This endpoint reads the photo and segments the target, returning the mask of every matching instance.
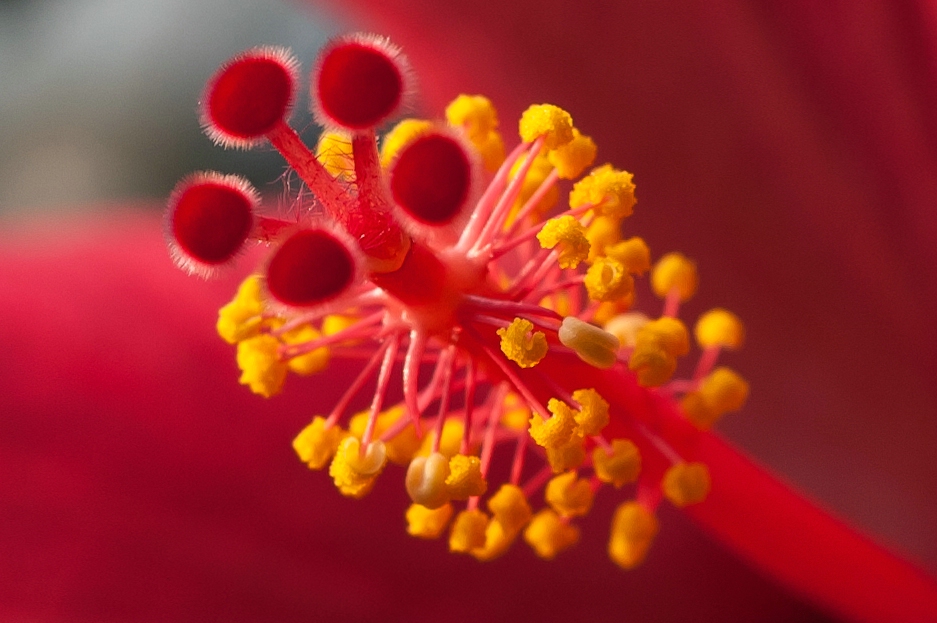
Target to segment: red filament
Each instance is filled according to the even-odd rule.
[[[211,133],[215,133],[222,142],[227,141],[235,144],[260,138],[274,129],[279,122],[285,117],[293,99],[295,81],[292,65],[287,54],[269,50],[255,50],[235,59],[220,71],[208,88],[205,115]]]
[[[345,291],[354,279],[355,271],[355,259],[345,244],[328,231],[316,229],[295,232],[274,252],[267,267],[267,287],[272,297],[285,304],[298,307],[314,305],[326,302]]]
[[[391,172],[390,185],[394,200],[414,219],[427,225],[444,225],[450,222],[458,215],[468,199],[471,182],[471,163],[463,147],[453,137],[437,134],[428,134],[416,139],[401,152]]]
[[[174,204],[171,208],[171,233],[180,251],[195,261],[212,265],[222,264],[233,258],[246,242],[253,224],[253,198],[242,189],[222,181],[210,181],[193,184],[184,188],[177,196]]]
[[[372,128],[385,120],[395,112],[401,103],[404,92],[404,78],[401,70],[394,58],[376,44],[371,45],[358,41],[349,41],[341,44],[327,51],[321,58],[313,96],[318,102],[322,112],[333,122],[341,126],[355,130],[363,130]]]

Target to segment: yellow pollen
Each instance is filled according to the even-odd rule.
[[[697,462],[691,463],[677,463],[673,465],[665,472],[661,485],[664,496],[675,506],[680,507],[701,502],[707,497],[711,486],[711,480],[708,468],[705,464]]]
[[[289,370],[299,375],[311,375],[326,369],[330,359],[330,351],[328,347],[321,347],[314,350],[289,359],[287,363]],[[310,325],[306,324],[283,334],[281,338],[286,345],[297,345],[309,342],[320,338],[321,334]]]
[[[517,532],[509,532],[500,522],[495,519],[490,519],[486,527],[485,534],[485,541],[482,547],[473,549],[469,553],[475,558],[480,561],[490,561],[504,554],[509,548],[518,534]]]
[[[571,141],[548,152],[547,156],[550,162],[556,169],[559,179],[573,179],[577,177],[589,166],[595,161],[597,146],[591,137],[582,135],[577,128],[572,128],[573,137]]]
[[[572,397],[582,407],[576,412],[574,417],[577,424],[577,432],[580,436],[587,437],[597,435],[602,431],[609,422],[609,403],[602,398],[595,389],[581,389],[573,392]]]
[[[326,316],[322,323],[322,333],[327,336],[336,334],[355,325],[358,321],[357,317],[337,314],[331,314]],[[340,343],[340,345],[349,345],[357,343],[360,340],[348,340]]]
[[[448,458],[450,458],[459,453],[461,443],[464,433],[464,425],[461,417],[450,417],[445,420],[439,446],[439,452]],[[419,456],[429,456],[436,435],[434,430],[428,434],[424,435],[419,449],[416,454]]]
[[[412,424],[408,424],[403,430],[392,438],[384,441],[388,460],[397,465],[407,465],[420,448],[422,441],[416,434]],[[403,405],[396,405],[378,414],[372,436],[379,438],[405,414]],[[366,429],[370,414],[370,410],[364,410],[354,415],[350,420],[348,426],[349,432],[360,440],[363,436]]]
[[[548,483],[545,490],[545,501],[559,514],[566,517],[585,516],[591,509],[594,497],[592,487],[587,479],[578,479],[575,471],[569,471],[553,477]]]
[[[478,457],[459,454],[452,457],[449,462],[449,474],[444,483],[452,500],[465,500],[470,497],[483,495],[487,489],[487,483],[481,472],[481,463]]]
[[[588,226],[586,232],[586,236],[590,243],[590,253],[588,259],[589,262],[594,262],[598,258],[607,254],[607,249],[621,240],[621,233],[620,220],[605,216],[596,216]]]
[[[292,445],[300,460],[311,469],[322,469],[333,457],[340,443],[346,434],[338,426],[325,429],[326,419],[317,415],[294,439]]]
[[[237,364],[242,373],[239,379],[240,384],[248,385],[252,392],[268,398],[280,392],[285,381],[288,368],[287,364],[280,360],[278,353],[280,345],[279,341],[270,335],[264,334],[238,342],[237,347],[237,353],[236,358]]]
[[[578,528],[561,520],[555,511],[548,509],[543,509],[533,517],[524,532],[524,539],[533,549],[538,556],[544,559],[551,560],[558,554],[578,542],[580,534]]]
[[[669,354],[675,357],[686,355],[689,351],[689,337],[685,325],[678,319],[670,317],[662,317],[645,324],[639,331],[637,337],[637,347],[641,347],[645,343],[654,343],[659,345]]]
[[[548,402],[547,408],[553,416],[545,421],[538,415],[531,416],[529,432],[536,443],[545,448],[558,448],[568,443],[573,437],[576,427],[573,410],[565,403],[552,397]]]
[[[337,178],[349,181],[353,180],[355,175],[351,139],[350,135],[340,132],[326,132],[321,135],[317,145],[316,156],[327,171]]]
[[[589,323],[580,320],[574,316],[567,316],[563,321],[558,332],[558,338],[563,345],[575,351],[580,358],[587,363],[601,369],[607,369],[613,366],[617,360],[617,352],[620,345],[617,337],[606,331]]]
[[[615,511],[612,522],[608,550],[611,560],[624,569],[631,569],[641,564],[644,560],[651,545],[659,530],[659,524],[654,514],[637,502],[632,501],[621,504]]]
[[[407,530],[410,535],[425,539],[434,539],[439,537],[445,529],[453,513],[452,505],[446,504],[435,509],[430,509],[415,503],[409,506],[406,512]]]
[[[556,106],[548,104],[531,105],[522,115],[519,124],[519,135],[524,142],[532,142],[539,138],[544,136],[544,149],[553,150],[574,140],[572,119],[568,112]]]
[[[486,171],[493,173],[496,172],[503,163],[505,159],[505,149],[503,139],[501,135],[497,130],[491,131],[481,139],[473,143],[481,158],[482,164]]]
[[[218,319],[216,327],[218,333],[228,344],[234,344],[257,335],[264,323],[262,316],[264,309],[260,276],[253,275],[246,278],[240,285],[234,299],[219,310]]]
[[[651,285],[654,292],[659,298],[666,298],[673,289],[679,292],[679,301],[684,302],[690,299],[696,291],[698,283],[696,264],[680,253],[673,252],[665,255],[656,263],[651,274]]]
[[[546,455],[547,461],[550,465],[553,473],[559,473],[580,467],[584,461],[586,457],[583,438],[577,434],[574,433],[570,440],[564,444],[556,447],[546,447]]]
[[[447,503],[450,499],[450,492],[447,486],[447,480],[450,474],[449,459],[441,453],[435,452],[426,457],[417,457],[412,460],[408,468],[405,480],[405,487],[410,497],[413,502],[429,509],[436,509]]]
[[[486,538],[486,531],[489,519],[485,513],[477,509],[463,510],[457,515],[450,532],[449,545],[450,551],[457,553],[469,553],[473,550],[484,547]]]
[[[488,499],[487,505],[494,518],[502,525],[506,533],[517,533],[530,520],[532,513],[531,509],[521,488],[516,485],[504,483],[495,494]]]
[[[591,300],[596,301],[609,302],[630,296],[634,290],[634,280],[627,272],[625,266],[617,260],[607,257],[599,257],[588,269],[584,278],[584,284]]]
[[[663,317],[643,324],[637,333],[634,348],[628,366],[638,377],[639,384],[646,387],[659,386],[670,379],[677,367],[677,358],[689,352],[689,338],[686,328],[679,319],[668,317]]]
[[[563,269],[575,268],[589,256],[590,244],[585,234],[585,229],[579,221],[571,216],[565,215],[547,220],[536,237],[542,248],[548,249],[559,248],[558,264]]]
[[[744,327],[738,316],[724,309],[718,308],[704,313],[697,321],[694,332],[697,342],[702,348],[719,347],[734,350],[740,348],[744,341]]]
[[[748,383],[739,375],[727,367],[718,367],[704,378],[698,390],[685,395],[681,401],[681,405],[688,419],[701,430],[707,430],[726,413],[741,409],[747,399],[749,388]]]
[[[634,348],[637,341],[637,336],[641,328],[649,322],[649,318],[645,315],[639,312],[628,312],[630,313],[620,314],[613,317],[604,325],[604,329],[617,337],[620,343],[622,348]]]
[[[380,162],[383,167],[388,167],[400,151],[410,143],[421,135],[432,129],[432,122],[425,120],[408,118],[401,121],[384,136],[381,147],[380,156]]]
[[[593,206],[597,214],[611,217],[620,220],[631,215],[636,201],[634,195],[635,187],[632,173],[615,169],[609,163],[594,169],[586,176],[574,185],[569,197],[569,206],[574,209],[587,205]]]
[[[528,421],[531,415],[530,409],[524,401],[516,393],[508,393],[504,400],[503,414],[501,420],[501,424],[510,429],[519,431],[528,429]]]
[[[610,445],[611,454],[601,447],[596,447],[592,454],[593,467],[596,475],[600,481],[610,484],[617,488],[636,481],[640,473],[641,467],[641,457],[638,448],[632,441],[624,439],[613,439]]]
[[[500,347],[505,356],[522,368],[528,368],[537,365],[547,354],[548,346],[544,332],[539,331],[533,332],[534,325],[529,320],[515,318],[508,327],[498,329],[497,333],[501,338]]]
[[[540,187],[550,173],[553,167],[545,156],[537,154],[522,183],[520,191],[505,225],[507,227],[513,224],[516,214],[527,202]],[[538,220],[545,214],[550,211],[559,199],[559,191],[554,185],[541,197],[532,212],[530,218]],[[512,167],[509,173],[509,179],[514,179],[523,164],[523,160],[518,160]]]
[[[377,477],[386,463],[386,455],[384,444],[379,441],[373,441],[367,447],[362,457],[360,453],[360,441],[354,437],[346,437],[340,444],[330,465],[329,473],[338,489],[343,495],[354,498],[360,498],[369,493]]]
[[[448,123],[453,126],[462,127],[465,131],[468,138],[474,143],[498,128],[499,123],[495,107],[487,97],[480,95],[471,95],[461,94],[446,107],[445,114]]]
[[[639,237],[632,237],[627,240],[619,242],[605,248],[605,254],[609,257],[621,262],[629,273],[638,275],[642,275],[650,269],[650,251],[647,245],[643,239]]]

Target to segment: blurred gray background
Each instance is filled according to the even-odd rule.
[[[321,43],[339,28],[336,19],[306,7],[275,0],[0,0],[0,216],[23,215],[43,211],[151,202],[157,207],[180,177],[195,169],[215,169],[244,175],[261,188],[284,172],[284,162],[268,147],[249,152],[225,150],[213,145],[200,131],[196,106],[205,81],[224,60],[244,49],[267,43],[292,47],[307,72]],[[298,129],[311,127],[305,83],[291,120]]]

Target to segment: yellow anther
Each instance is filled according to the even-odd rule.
[[[452,500],[465,500],[470,497],[483,495],[487,489],[487,482],[481,472],[481,463],[478,457],[458,454],[449,459],[449,475],[444,482]]]
[[[606,331],[616,336],[623,348],[634,348],[637,341],[637,336],[641,328],[649,322],[649,318],[645,315],[639,312],[629,312],[631,313],[620,314],[615,316],[605,323],[604,328]]]
[[[611,560],[624,569],[631,569],[641,564],[644,560],[651,545],[659,530],[658,521],[653,513],[637,502],[632,501],[621,504],[615,511],[612,522],[608,549]]]
[[[661,485],[664,496],[675,506],[680,507],[701,502],[707,497],[711,486],[711,480],[708,468],[705,464],[697,462],[687,463],[680,462],[673,465],[665,472]]]
[[[439,537],[448,523],[454,510],[450,504],[446,504],[435,509],[430,509],[415,503],[409,506],[406,512],[407,530],[410,535],[425,539],[434,539]]]
[[[548,152],[549,161],[556,169],[560,179],[573,179],[577,177],[589,166],[595,161],[597,147],[591,137],[583,135],[574,127],[572,131],[573,137],[571,141]]]
[[[589,323],[584,322],[573,316],[567,316],[563,321],[558,332],[558,338],[563,345],[575,351],[580,358],[587,363],[601,369],[607,369],[613,366],[617,359],[617,352],[620,345],[617,337],[612,334]]]
[[[577,432],[580,436],[587,437],[599,434],[609,422],[609,403],[602,398],[595,389],[581,389],[573,392],[572,397],[580,406],[580,410],[575,413],[574,418],[577,424]]]
[[[698,319],[694,331],[697,342],[702,348],[719,347],[734,350],[740,348],[744,341],[744,327],[741,320],[733,313],[721,308],[717,308],[707,312]]]
[[[618,261],[609,257],[599,257],[588,269],[584,278],[584,283],[590,299],[596,301],[608,302],[630,296],[634,290],[634,280],[628,273],[624,265]]]
[[[380,155],[380,162],[383,167],[387,167],[402,149],[419,136],[432,129],[433,125],[430,121],[409,118],[401,121],[397,124],[383,138]]]
[[[288,360],[287,365],[292,372],[302,375],[310,375],[321,371],[327,367],[330,359],[330,349],[325,346],[292,358]],[[285,333],[281,337],[284,343],[291,345],[300,345],[320,338],[321,334],[314,328],[307,324]]]
[[[678,319],[671,317],[662,317],[645,324],[639,331],[636,339],[638,349],[645,344],[657,344],[669,354],[675,357],[686,355],[689,351],[689,337],[685,325]]]
[[[547,461],[550,465],[553,473],[559,473],[580,467],[585,459],[584,439],[578,435],[574,434],[568,442],[559,446],[546,448],[546,455]]]
[[[485,513],[477,509],[463,510],[457,515],[450,531],[449,548],[451,552],[460,553],[468,553],[472,550],[484,547],[488,522],[488,518]]]
[[[659,298],[666,298],[673,289],[679,293],[679,301],[684,302],[690,299],[696,291],[698,283],[696,264],[680,253],[674,252],[665,255],[656,263],[651,274],[651,285],[654,292]]]
[[[524,532],[524,539],[533,549],[538,556],[548,560],[552,559],[559,553],[578,542],[580,534],[578,528],[565,522],[552,509],[543,509],[533,517]]]
[[[461,417],[450,417],[445,420],[438,451],[448,459],[459,453],[462,439],[464,434],[464,424]],[[427,434],[424,435],[419,449],[416,454],[418,456],[429,456],[436,436],[435,430]]]
[[[557,448],[567,443],[572,439],[576,426],[573,410],[564,402],[551,398],[548,402],[547,408],[553,416],[545,421],[538,415],[533,415],[529,421],[530,426],[529,433],[537,444],[546,448]]]
[[[559,266],[564,269],[575,268],[589,256],[590,244],[585,234],[585,229],[579,221],[571,216],[565,215],[547,220],[536,237],[542,248],[551,249],[558,247],[559,254],[558,259]]]
[[[334,314],[330,314],[325,317],[322,323],[322,334],[328,336],[334,335],[353,326],[358,322],[358,317]],[[349,340],[340,343],[343,345],[355,344],[356,340]]]
[[[280,392],[286,377],[288,367],[286,363],[280,360],[278,352],[280,344],[277,339],[267,334],[263,334],[239,342],[237,346],[237,364],[242,373],[239,379],[239,383],[249,386],[252,392],[268,398]]]
[[[589,262],[593,262],[599,257],[607,254],[608,248],[618,243],[621,239],[621,233],[620,220],[606,216],[596,216],[588,226],[586,230],[586,236],[590,243],[590,253],[588,259]]]
[[[503,139],[501,135],[498,131],[493,130],[477,141],[473,140],[472,142],[480,155],[483,167],[490,172],[496,172],[503,163],[505,159],[505,149]],[[555,204],[556,198],[553,201]]]
[[[320,137],[317,145],[316,156],[326,170],[334,176],[346,180],[353,180],[355,175],[351,139],[350,135],[340,132],[325,132]]]
[[[492,518],[486,526],[485,535],[485,541],[482,547],[471,550],[470,554],[479,561],[490,561],[504,554],[510,547],[518,533],[516,532],[508,532],[500,522]]]
[[[608,163],[592,170],[589,174],[575,184],[570,194],[569,201],[570,208],[576,208],[587,205],[592,205],[598,214],[612,217],[619,220],[631,215],[636,201],[634,194],[635,188],[632,174],[625,171],[616,170]]]
[[[510,212],[506,227],[512,225],[516,214],[527,202],[539,188],[553,169],[553,167],[545,156],[538,154],[534,159],[522,184],[517,198]],[[548,212],[557,202],[559,198],[559,192],[555,185],[548,190],[533,208],[532,217],[538,219]],[[523,158],[514,164],[509,173],[509,179],[514,179],[523,163]]]
[[[384,441],[388,460],[397,465],[407,465],[420,448],[422,443],[421,439],[417,436],[412,424],[408,424],[402,431],[392,438]],[[398,422],[402,417],[406,417],[403,405],[398,404],[378,414],[373,433],[374,438],[380,438],[385,431]],[[354,415],[349,422],[348,427],[350,433],[361,440],[366,429],[370,414],[370,410],[364,410]]]
[[[445,112],[446,119],[450,125],[464,128],[467,136],[473,142],[487,135],[492,131],[497,129],[499,124],[496,110],[489,98],[479,95],[471,95],[461,94],[446,107]]]
[[[329,428],[325,427],[326,419],[317,415],[294,439],[292,445],[300,460],[312,469],[322,469],[333,457],[345,434],[339,427],[335,426]]]
[[[505,396],[501,424],[506,427],[518,431],[528,429],[528,421],[531,415],[530,409],[520,396],[514,393],[509,393]]]
[[[630,369],[636,374],[639,385],[646,387],[657,387],[668,381],[676,370],[677,362],[676,357],[667,352],[662,346],[656,343],[643,344],[639,342],[632,353],[628,364]]]
[[[524,142],[532,142],[539,138],[544,136],[544,149],[552,150],[568,143],[573,140],[573,124],[572,119],[568,112],[556,106],[548,104],[531,105],[522,115],[519,124],[519,135]]]
[[[450,493],[446,481],[450,474],[449,460],[442,454],[437,452],[431,454],[427,457],[416,457],[410,462],[405,479],[405,487],[411,499],[415,503],[430,509],[436,509],[447,503],[450,499]]]
[[[532,512],[525,495],[519,486],[508,483],[504,483],[494,495],[489,498],[487,505],[495,520],[500,523],[506,533],[516,533],[530,520]]]
[[[330,465],[329,473],[333,480],[335,485],[342,494],[349,497],[360,498],[366,495],[371,489],[376,479],[386,463],[386,455],[384,444],[379,441],[373,441],[367,447],[363,456],[360,453],[360,441],[354,437],[346,437],[340,444]]]
[[[650,269],[650,251],[647,245],[643,239],[639,237],[633,237],[624,241],[618,242],[605,248],[605,254],[609,257],[617,260],[623,264],[628,272],[632,274],[642,275]]]
[[[235,344],[243,340],[257,335],[263,323],[262,315],[264,308],[260,276],[252,275],[245,279],[240,285],[234,299],[219,310],[218,319],[216,326],[218,334],[228,343]]]
[[[633,305],[635,296],[633,291],[630,296],[610,302],[600,303],[597,307],[592,317],[591,322],[599,326],[603,326],[615,317],[628,311]]]
[[[497,334],[501,337],[500,347],[505,356],[522,368],[528,368],[537,365],[547,354],[548,346],[544,332],[539,331],[533,332],[534,325],[529,320],[515,318],[508,327],[498,329]]]
[[[566,517],[585,516],[591,508],[594,498],[593,490],[588,480],[577,478],[576,472],[570,471],[553,477],[547,484],[545,490],[545,501],[559,514]]]
[[[596,476],[603,482],[611,484],[617,488],[636,481],[640,473],[641,467],[641,457],[637,446],[629,440],[623,439],[616,439],[611,442],[610,454],[603,447],[596,447],[593,451],[592,456],[593,466]]]
[[[563,316],[568,315],[571,311],[571,297],[567,291],[560,291],[548,295],[542,298],[538,304],[542,307],[554,311]]]
[[[726,413],[740,409],[748,397],[749,388],[748,383],[736,373],[727,367],[721,367],[716,369],[704,378],[699,390],[686,394],[681,401],[681,405],[688,419],[701,430],[707,430]]]

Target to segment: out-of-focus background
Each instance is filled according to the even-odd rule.
[[[210,168],[245,175],[261,188],[284,171],[283,161],[270,148],[238,153],[217,148],[200,132],[197,105],[205,81],[221,63],[241,50],[262,44],[288,45],[308,69],[318,47],[339,27],[333,17],[297,3],[247,0],[0,0],[0,215],[79,207],[83,205],[153,199],[161,202],[178,179],[192,170]],[[309,126],[308,93],[303,89],[292,118],[298,128]]]

